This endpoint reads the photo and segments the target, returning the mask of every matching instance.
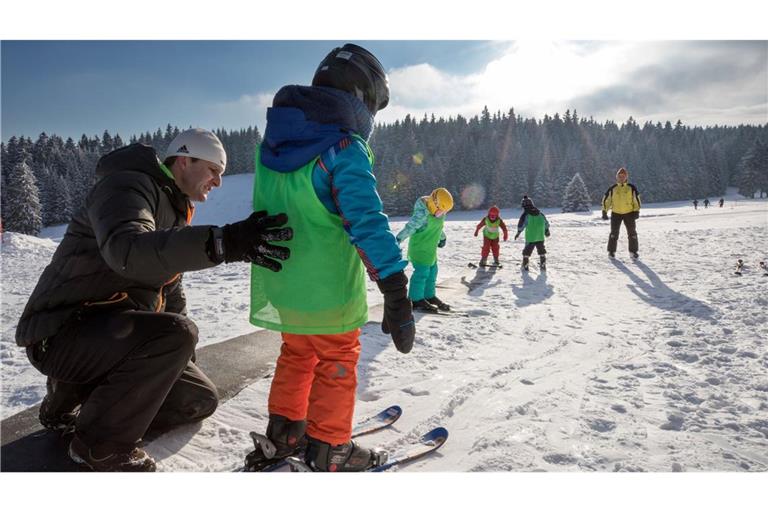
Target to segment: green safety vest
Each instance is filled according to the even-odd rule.
[[[492,239],[498,239],[499,235],[499,228],[501,221],[501,219],[497,217],[496,221],[491,222],[486,216],[485,221],[485,226],[483,232],[485,238]]]
[[[290,258],[282,262],[282,270],[278,273],[256,265],[251,265],[251,297],[250,322],[254,325],[277,331],[299,334],[334,334],[348,332],[367,323],[367,308],[365,274],[361,260],[346,231],[341,216],[329,212],[316,195],[312,182],[312,173],[319,156],[296,171],[285,173],[272,170],[263,165],[257,149],[253,202],[254,211],[266,210],[270,214],[287,213],[288,225],[294,230],[293,240],[286,242],[271,242],[289,247],[291,251]],[[369,160],[373,165],[373,155],[366,142]]]
[[[414,264],[430,266],[434,265],[437,261],[437,245],[440,241],[445,219],[444,216],[439,218],[429,213],[427,225],[421,230],[411,235],[408,250],[408,258]]]
[[[540,214],[538,215],[527,214],[527,222],[525,230],[525,239],[527,243],[541,242],[545,240],[545,234],[546,226],[544,216]]]

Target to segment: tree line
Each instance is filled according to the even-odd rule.
[[[619,166],[629,169],[631,182],[637,185],[645,202],[680,200],[722,195],[728,185],[738,186],[744,196],[768,193],[768,125],[690,127],[678,122],[638,124],[632,117],[620,125],[610,120],[602,123],[570,111],[540,119],[520,117],[513,110],[491,114],[487,108],[472,118],[424,116],[420,121],[410,116],[390,124],[377,124],[370,142],[376,157],[374,167],[380,193],[388,215],[409,215],[416,199],[438,187],[446,187],[454,194],[457,209],[518,207],[523,194],[530,195],[539,207],[561,207],[566,211],[580,210],[599,202],[605,189],[614,182],[614,175]],[[82,204],[94,180],[95,165],[101,156],[126,144],[121,137],[105,131],[101,137],[82,136],[79,141],[41,133],[37,140],[14,136],[0,146],[2,165],[2,218],[5,229],[36,235],[43,226],[66,223]],[[228,174],[253,172],[253,151],[263,138],[256,127],[232,131],[216,130],[228,153]],[[161,156],[180,128],[171,126],[131,137],[129,143],[139,142],[153,146]]]

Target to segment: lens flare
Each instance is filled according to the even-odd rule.
[[[481,184],[474,183],[465,187],[461,192],[460,196],[462,205],[464,209],[474,209],[480,206],[484,202],[486,194],[485,189]]]

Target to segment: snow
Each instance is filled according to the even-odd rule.
[[[504,209],[501,215],[512,232],[500,251],[505,267],[492,273],[467,268],[467,262],[478,260],[482,239],[471,236],[484,211],[450,212],[446,223],[447,245],[440,252],[439,294],[465,316],[417,316],[417,341],[411,354],[399,354],[376,322],[363,327],[356,418],[367,417],[394,403],[403,406],[404,415],[393,428],[367,437],[364,442],[394,449],[437,424],[447,427],[451,436],[439,453],[398,470],[402,472],[447,471],[641,471],[768,471],[768,293],[759,261],[768,258],[768,201],[740,199],[730,194],[724,208],[694,209],[686,202],[645,205],[638,223],[641,259],[633,262],[627,252],[623,227],[616,260],[608,260],[605,251],[609,227],[597,208],[591,213],[565,213],[546,209],[553,235],[547,241],[548,273],[539,272],[535,253],[528,275],[518,269],[522,241],[511,242],[520,210]],[[179,429],[147,444],[162,471],[224,471],[236,468],[253,445],[247,432],[265,430],[270,379],[266,377],[245,389],[203,423]],[[46,228],[41,239],[5,232],[2,245],[2,418],[38,403],[44,394],[44,378],[31,367],[13,339],[16,323],[37,278],[55,250],[64,228]],[[248,322],[248,266],[236,264],[184,275],[190,316],[200,327],[201,346],[255,330]],[[244,218],[249,212],[251,175],[226,176],[223,188],[212,192],[209,201],[199,206],[193,222],[222,224]],[[369,283],[369,304],[382,303],[374,283]],[[746,260],[743,277],[732,274],[737,258]],[[407,218],[393,218],[393,230],[400,230]]]

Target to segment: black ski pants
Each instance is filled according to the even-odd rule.
[[[218,395],[214,384],[194,363],[194,350],[199,337],[195,323],[182,314],[129,311],[86,313],[66,324],[58,334],[26,349],[32,365],[49,378],[48,391],[55,391],[55,403],[60,407],[73,407],[82,403],[76,424],[76,434],[89,446],[120,451],[130,449],[138,443],[149,428],[163,430],[181,424],[200,420],[212,414],[218,405]],[[51,387],[50,380],[59,384]]]
[[[546,250],[544,241],[540,241],[538,242],[530,242],[525,245],[523,249],[522,253],[524,257],[530,257],[533,252],[534,248],[537,250],[537,254],[543,257],[546,253]]]
[[[638,252],[639,245],[636,227],[636,212],[624,214],[611,213],[611,231],[609,237],[607,250],[610,252],[616,252],[618,239],[620,234],[620,228],[623,221],[626,228],[628,237],[628,248],[630,252]]]

